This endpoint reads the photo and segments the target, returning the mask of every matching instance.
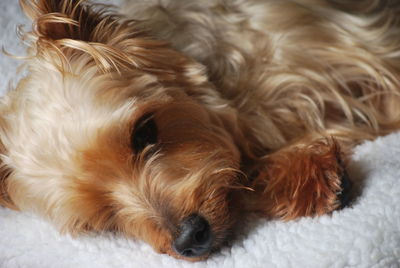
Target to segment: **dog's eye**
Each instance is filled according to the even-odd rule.
[[[143,116],[136,122],[134,129],[131,139],[131,144],[133,149],[135,153],[138,153],[142,151],[147,145],[155,144],[157,141],[157,126],[153,118],[153,114],[147,114]]]

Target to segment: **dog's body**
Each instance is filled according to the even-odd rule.
[[[2,175],[0,181],[0,204],[19,210],[34,210],[48,217],[63,230],[70,232],[115,230],[150,243],[157,251],[192,260],[202,259],[225,242],[242,212],[256,212],[263,216],[287,219],[325,214],[346,204],[349,186],[342,158],[357,143],[398,129],[400,125],[400,38],[399,5],[394,1],[363,1],[347,4],[343,1],[302,0],[168,1],[126,1],[124,13],[137,21],[130,21],[79,1],[38,0],[31,3],[22,0],[22,6],[35,22],[34,31],[25,36],[32,41],[27,62],[29,75],[1,101],[0,133],[2,156]]]

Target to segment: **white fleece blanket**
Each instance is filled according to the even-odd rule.
[[[283,267],[287,268],[318,267],[400,267],[400,132],[358,146],[350,164],[350,172],[360,192],[350,208],[335,212],[331,215],[313,219],[307,218],[287,223],[272,221],[249,219],[247,225],[243,227],[243,232],[230,248],[225,248],[204,262],[194,263],[176,260],[168,256],[156,254],[149,246],[142,242],[132,241],[113,234],[95,235],[73,238],[67,235],[60,235],[52,224],[34,215],[12,211],[4,208],[0,208],[0,268],[26,267],[31,268],[62,267],[156,267]],[[8,51],[23,56],[23,50],[19,45],[16,36],[16,24],[30,24],[20,11],[17,0],[0,0],[0,44]],[[8,81],[15,76],[15,71],[19,62],[4,55],[0,55],[0,89],[3,93],[8,87]]]

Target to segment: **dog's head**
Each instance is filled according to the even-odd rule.
[[[2,139],[8,153],[2,157],[12,169],[6,181],[7,196],[21,209],[37,209],[47,215],[63,229],[73,233],[85,230],[115,230],[129,236],[145,240],[157,250],[177,257],[195,260],[203,258],[225,241],[235,221],[234,211],[239,211],[233,197],[236,188],[242,188],[240,172],[240,154],[233,137],[236,130],[235,115],[208,82],[202,66],[168,47],[164,42],[151,39],[135,23],[109,13],[101,6],[90,6],[83,1],[63,0],[20,1],[25,11],[34,21],[32,32],[25,36],[32,41],[27,62],[29,74],[4,100],[4,133]]]

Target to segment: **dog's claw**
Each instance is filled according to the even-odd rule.
[[[339,202],[340,200],[340,205],[339,209],[341,209],[345,207],[349,204],[350,198],[350,192],[352,188],[352,183],[350,179],[349,178],[348,174],[345,169],[343,172],[340,188],[341,186],[341,190],[337,195]]]

